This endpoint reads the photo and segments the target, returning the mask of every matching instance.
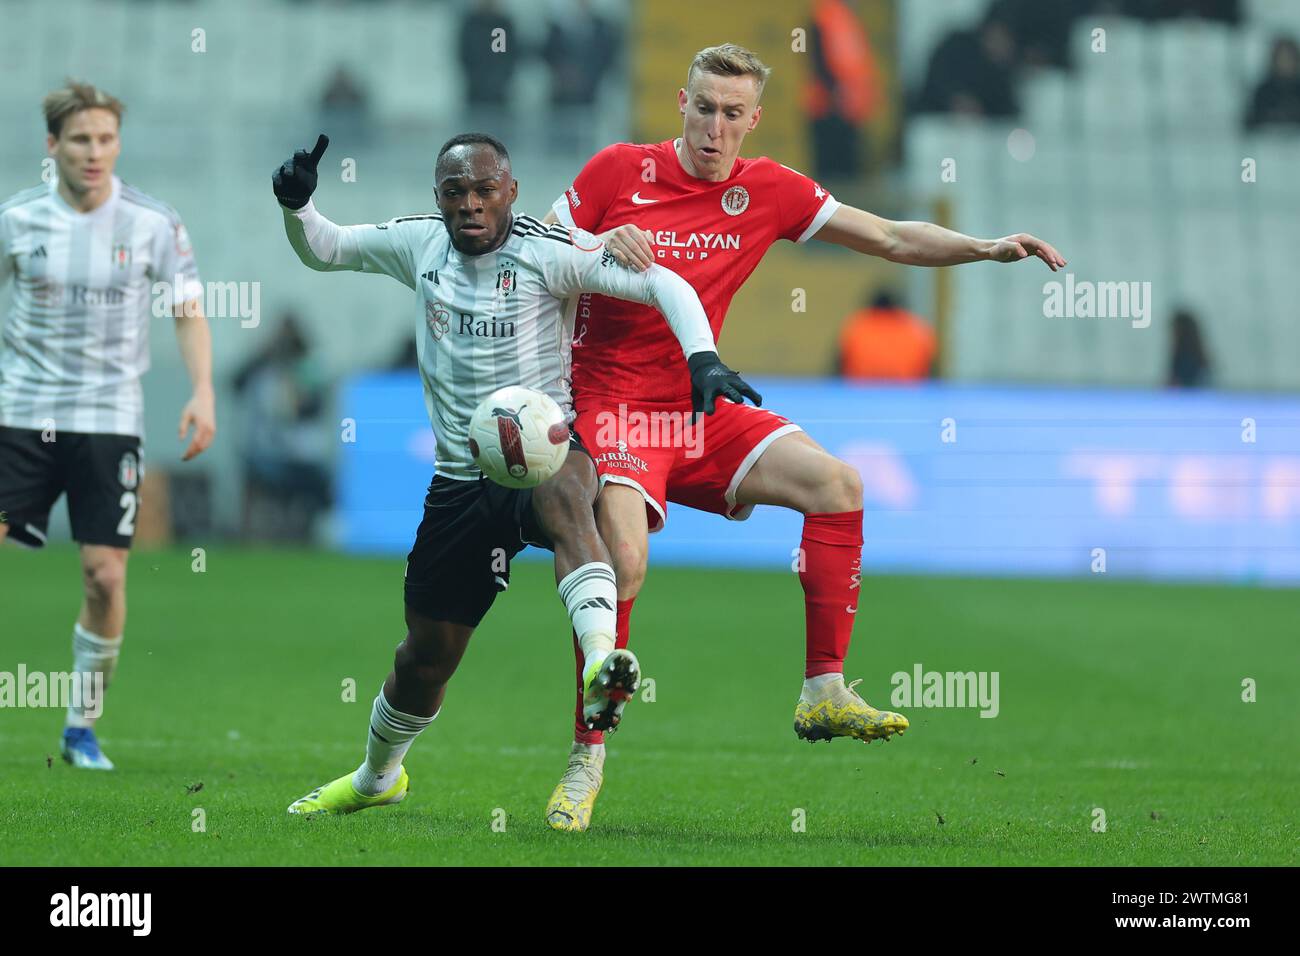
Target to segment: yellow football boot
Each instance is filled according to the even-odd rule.
[[[907,718],[899,714],[875,709],[854,691],[860,679],[845,685],[842,680],[830,682],[815,700],[810,700],[802,693],[795,712],[794,731],[798,737],[812,742],[844,736],[868,742],[877,739],[888,740],[893,733],[901,734],[910,726]]]
[[[584,832],[589,826],[595,801],[603,781],[604,745],[586,745],[575,743],[572,748],[567,769],[551,796],[546,812],[546,822],[552,829],[570,832]]]
[[[353,773],[349,773],[313,791],[293,802],[288,808],[288,813],[298,815],[346,814],[372,807],[400,803],[409,792],[409,777],[403,765],[400,770],[398,779],[392,787],[378,795],[368,796],[357,792],[352,784]]]

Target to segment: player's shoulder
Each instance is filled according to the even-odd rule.
[[[801,171],[786,165],[768,156],[759,156],[745,159],[744,173],[755,178],[765,178],[779,181],[802,180],[811,180],[811,178]]]
[[[511,228],[512,236],[527,247],[549,254],[562,253],[566,250],[590,251],[600,245],[601,241],[585,230],[578,228],[570,228],[558,223],[547,224],[530,215],[516,215]]]
[[[50,188],[47,183],[22,190],[14,194],[0,202],[0,217],[12,211],[50,197]]]
[[[121,201],[146,214],[151,214],[162,219],[171,227],[178,227],[183,224],[180,215],[171,205],[126,182],[121,182],[119,196]]]
[[[378,225],[385,226],[403,225],[409,229],[439,228],[444,221],[444,217],[439,213],[419,213],[395,217]]]
[[[374,225],[375,229],[389,232],[396,236],[401,236],[402,240],[410,244],[437,242],[440,237],[446,237],[443,215],[436,213],[417,213],[394,217]]]
[[[525,214],[515,215],[511,229],[513,235],[522,238],[548,239],[572,245],[571,231],[566,227],[558,223],[544,223],[535,217]]]
[[[546,224],[529,215],[516,215],[511,230],[512,251],[523,254],[524,258],[551,261],[578,253],[600,251],[604,241],[582,228],[570,228],[560,224]]]
[[[664,143],[647,144],[624,142],[609,144],[597,152],[589,161],[588,165],[597,164],[609,166],[631,164],[639,164],[644,158],[656,155],[663,150]]]

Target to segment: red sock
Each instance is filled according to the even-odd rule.
[[[806,514],[801,544],[804,560],[799,576],[805,594],[806,616],[806,678],[829,673],[842,673],[858,605],[860,589],[863,511]]]
[[[616,629],[616,648],[622,649],[628,646],[630,634],[630,617],[633,605],[636,599],[636,595],[626,600],[621,599],[617,600],[616,607],[617,620]]]
[[[589,745],[604,743],[603,731],[586,729],[583,717],[583,678],[584,656],[575,632],[573,638],[575,655],[577,687],[574,733],[574,742]],[[627,600],[617,600],[616,648],[626,648],[629,640],[630,616],[635,597]]]

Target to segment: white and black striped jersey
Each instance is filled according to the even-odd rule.
[[[156,283],[166,283],[167,309],[201,295],[202,288],[186,231],[174,209],[113,177],[111,198],[88,214],[76,211],[58,194],[56,181],[21,192],[0,204],[0,284],[13,275],[13,299],[3,330],[4,351],[0,356],[0,425],[18,428],[124,435],[143,437],[142,376],[149,366],[148,332]]]
[[[705,312],[689,283],[657,264],[641,274],[619,264],[598,238],[581,230],[545,225],[530,216],[515,216],[508,240],[496,250],[476,256],[462,254],[454,247],[441,215],[409,216],[374,225],[339,226],[324,218],[310,202],[298,211],[283,209],[290,242],[304,263],[316,270],[350,270],[387,274],[416,291],[414,322],[427,411],[436,437],[437,472],[453,479],[476,479],[480,474],[468,451],[468,424],[478,403],[497,388],[516,384],[538,389],[553,398],[573,420],[570,392],[570,352],[578,294],[592,292],[655,306],[664,314],[686,355],[716,350]]]

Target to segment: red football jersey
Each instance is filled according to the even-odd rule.
[[[657,262],[685,278],[698,293],[717,341],[731,299],[776,239],[803,242],[818,231],[840,204],[813,180],[768,158],[737,159],[728,180],[717,182],[696,178],[682,169],[673,140],[656,144],[616,144],[603,149],[590,160],[553,208],[562,223],[597,233],[629,223],[651,232]],[[586,293],[578,301],[573,346],[573,389],[576,403],[585,397],[653,402],[684,402],[690,400],[690,380],[680,346],[663,317],[653,307]]]

